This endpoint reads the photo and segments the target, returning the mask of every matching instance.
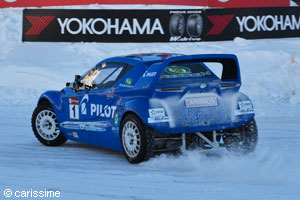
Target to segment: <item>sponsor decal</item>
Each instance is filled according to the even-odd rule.
[[[127,78],[125,81],[125,84],[120,83],[119,86],[121,87],[132,88],[135,86],[131,85],[132,83],[132,79],[131,78]]]
[[[290,37],[300,37],[300,12],[298,8],[292,7],[268,8],[261,7],[259,8],[242,8],[220,9],[172,10],[84,10],[68,9],[24,9],[23,14],[23,30],[22,41],[75,42],[177,42],[191,42],[231,40],[237,37],[248,39],[275,38]],[[261,6],[264,1],[259,0]],[[284,0],[271,0],[280,2]]]
[[[148,123],[154,123],[169,122],[169,117],[167,116],[166,115],[164,108],[154,108],[152,109],[148,109],[149,116],[148,121]]]
[[[156,76],[157,72],[145,72],[143,75],[144,79],[146,77],[152,77]]]
[[[265,15],[261,16],[250,16],[236,17],[236,19],[239,25],[240,31],[241,32],[248,32],[265,31],[269,32],[274,31],[296,30],[300,30],[300,15],[296,16],[296,15]]]
[[[186,37],[172,36],[169,41],[172,42],[199,42],[203,39],[200,38]]]
[[[77,97],[69,97],[69,104],[76,105],[80,104],[79,103],[79,98]]]
[[[161,117],[166,115],[165,112],[164,108],[156,108],[152,109],[148,109],[149,115],[151,117]]]
[[[92,116],[96,115],[97,116],[109,118],[113,118],[117,107],[116,106],[112,106],[99,104],[91,104],[90,115]]]
[[[131,78],[127,78],[125,81],[125,83],[131,85],[132,83],[132,79]]]
[[[69,97],[69,115],[70,119],[77,119],[77,121],[80,117],[80,113],[82,115],[86,115],[90,114],[90,116],[98,116],[108,118],[113,118],[117,107],[116,106],[112,106],[100,104],[95,104],[91,103],[90,105],[89,112],[87,110],[89,103],[89,96],[86,94],[81,100],[79,104],[79,97]]]
[[[108,122],[81,122],[68,121],[60,123],[60,126],[67,129],[75,130],[79,130],[94,131],[101,132],[106,131],[106,128],[111,126],[112,125]]]
[[[162,37],[169,37],[166,29],[164,28],[165,20],[168,16],[155,15],[152,10],[93,10],[59,9],[25,9],[23,13],[23,41],[49,41],[53,42],[57,41],[70,42],[75,41],[79,42],[83,41],[88,42],[141,42],[146,41],[151,42],[153,37],[158,38],[162,41]],[[46,26],[47,30],[43,31]],[[161,11],[153,11],[157,13]]]
[[[115,126],[117,126],[119,121],[119,113],[117,111],[114,118],[114,122]]]
[[[26,17],[30,22],[32,25],[32,27],[24,34],[27,35],[39,35],[49,24],[56,16],[26,16]]]
[[[181,14],[175,13],[177,14],[173,14],[170,18],[169,23],[169,31],[172,36],[176,36],[180,37],[184,34],[185,30],[185,23],[184,16]]]
[[[188,35],[193,38],[198,37],[202,34],[203,28],[203,20],[201,15],[197,14],[193,14],[189,16],[187,20],[187,26],[186,30]]]
[[[72,132],[72,136],[75,138],[79,138],[78,133],[76,132]]]
[[[169,66],[171,67],[167,67],[165,70],[165,72],[169,73],[170,74],[182,74],[191,73],[190,69],[188,67],[178,66]]]
[[[131,35],[138,35],[136,34],[144,35],[142,34],[150,35],[154,34],[157,30],[160,34],[165,34],[160,21],[157,17],[153,21],[149,18],[145,19],[141,25],[137,17],[130,20],[126,18],[122,20],[118,18],[113,19],[109,18],[108,19],[100,18],[78,18],[72,17],[74,18],[64,18],[66,19],[58,18],[57,20],[60,26],[60,33],[63,35],[67,33],[73,35],[83,34],[100,35],[106,34],[111,35],[109,34],[122,35],[125,31]],[[75,25],[76,29],[72,29]]]
[[[254,109],[252,104],[251,101],[241,101],[237,103],[239,104],[238,105],[239,109],[235,111],[235,115],[253,114],[254,114]]]
[[[207,34],[208,35],[217,35],[221,34],[230,22],[231,22],[235,15],[221,15],[223,16],[217,15],[209,15],[211,16],[207,16],[207,17],[214,25]]]
[[[173,13],[170,18],[169,23],[169,32],[171,36],[169,40],[174,42],[201,41],[201,38],[199,38],[201,35],[203,31],[203,20],[201,15],[200,14],[203,11],[200,10],[196,11],[170,11],[170,13]],[[188,14],[190,13],[194,13],[186,16],[188,20],[185,20],[185,18],[184,14]],[[185,32],[188,35],[184,36]],[[199,14],[195,14],[195,13],[199,13]]]
[[[148,118],[148,123],[156,123],[169,122],[170,121],[168,116],[163,116],[159,117],[154,117]]]
[[[133,88],[134,86],[120,83],[119,85],[120,87]]]
[[[84,115],[88,114],[87,113],[87,105],[85,104],[87,104],[89,100],[89,96],[86,94],[82,99],[80,103],[81,110],[81,114]]]
[[[161,79],[176,78],[184,78],[199,77],[211,76],[211,73],[208,71],[204,72],[194,73],[190,73],[174,74],[163,74],[161,77]]]
[[[218,105],[217,102],[217,98],[213,96],[209,96],[205,97],[189,98],[185,99],[185,104],[187,108],[202,107],[216,106]]]
[[[70,119],[79,119],[79,98],[77,97],[69,97],[69,115]]]

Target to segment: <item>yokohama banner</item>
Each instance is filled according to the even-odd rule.
[[[296,7],[282,7],[280,8],[251,8],[229,9],[183,10],[67,10],[45,9],[26,9],[23,13],[23,41],[73,42],[174,42],[191,42],[232,40],[236,37],[240,37],[248,39],[275,38],[290,37],[300,37],[300,8]]]
[[[179,0],[171,0],[173,1],[167,0],[0,0],[0,8],[15,7],[36,7],[57,6],[80,5],[101,4],[99,5],[110,4],[142,4],[149,5],[153,4],[164,5],[188,5],[195,6],[216,7],[226,8],[243,7],[275,7],[290,6],[290,0],[183,0],[185,1]]]

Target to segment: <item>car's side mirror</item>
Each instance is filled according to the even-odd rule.
[[[66,85],[67,88],[72,88],[73,89],[75,85],[74,84],[74,83],[67,82]]]
[[[86,88],[86,84],[84,83],[80,83],[82,84],[78,85],[78,90],[85,90]]]
[[[75,80],[76,84],[81,77],[80,75],[75,75]]]
[[[77,85],[79,80],[81,77],[80,75],[75,75],[74,82],[73,83],[67,82],[66,85],[67,88],[71,88],[74,89],[76,85]]]

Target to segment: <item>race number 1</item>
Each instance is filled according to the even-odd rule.
[[[77,97],[69,97],[69,115],[70,119],[79,119],[79,98]]]

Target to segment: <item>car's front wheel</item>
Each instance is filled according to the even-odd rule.
[[[245,154],[250,153],[254,151],[257,145],[258,137],[258,132],[255,120],[253,118],[252,120],[242,126],[238,128],[230,129],[227,134],[223,135],[223,139],[225,146],[227,150],[236,154]]]
[[[120,131],[121,142],[123,150],[125,156],[129,162],[134,164],[142,162],[147,160],[152,156],[154,143],[153,137],[149,128],[145,126],[142,122],[137,116],[133,114],[129,114],[123,119],[121,124]]]
[[[49,146],[56,146],[61,145],[66,142],[67,139],[65,138],[63,134],[59,129],[59,125],[57,120],[56,115],[51,105],[47,104],[42,104],[37,106],[32,115],[32,128],[35,135],[38,140],[43,144]]]

